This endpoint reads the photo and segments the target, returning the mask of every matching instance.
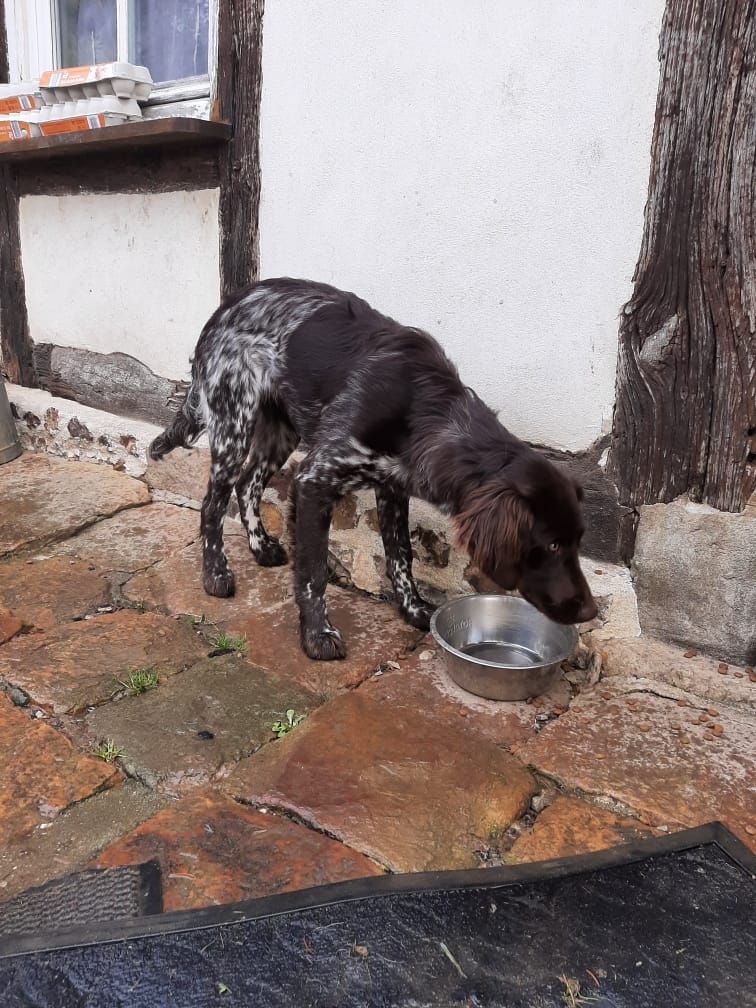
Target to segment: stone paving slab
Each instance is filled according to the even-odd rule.
[[[751,670],[715,660],[692,649],[685,649],[651,638],[640,638],[633,640],[619,640],[606,642],[602,647],[603,674],[609,681],[619,676],[626,680],[632,678],[666,684],[693,693],[701,698],[725,704],[747,707],[756,712],[756,677]]]
[[[155,858],[160,862],[162,870],[164,906],[167,911],[216,905],[379,874],[382,870],[367,858],[342,844],[278,815],[268,814],[238,804],[221,795],[210,793],[189,796],[173,803],[101,853],[94,862],[95,866],[106,867],[132,864]]]
[[[521,702],[503,703],[478,697],[456,685],[447,672],[443,658],[426,638],[408,658],[398,663],[399,667],[371,679],[361,688],[372,697],[408,714],[427,714],[451,727],[459,726],[471,736],[479,736],[499,745],[508,747],[515,740],[523,741],[533,736],[542,719],[563,713],[570,703],[569,685],[562,679],[549,694],[536,699],[535,703]]]
[[[14,707],[5,695],[0,695],[0,845],[19,839],[42,823],[51,821],[66,807],[87,797],[96,791],[114,785],[120,778],[120,771],[102,761],[79,753],[64,735],[42,721],[30,719],[28,715]]]
[[[47,552],[56,556],[79,557],[107,572],[128,572],[132,575],[149,567],[186,547],[199,536],[199,517],[196,512],[170,504],[155,503],[138,508],[122,511],[111,518],[100,521],[71,538],[50,548]]]
[[[313,714],[284,738],[263,748],[258,754],[241,762],[221,787],[234,798],[294,813],[310,824],[339,839],[394,871],[416,871],[472,867],[478,863],[475,853],[492,833],[504,830],[525,811],[536,786],[532,777],[516,759],[482,737],[472,738],[462,725],[447,724],[419,710],[411,711],[388,705],[362,689],[339,696]]]
[[[111,603],[110,587],[102,571],[87,561],[65,557],[32,559],[19,559],[0,562],[0,604],[8,609],[28,626],[44,630],[61,623],[79,618]]]
[[[110,738],[125,751],[122,760],[127,771],[151,786],[158,786],[173,793],[204,784],[225,771],[237,760],[254,752],[273,737],[270,725],[284,716],[287,709],[294,709],[298,714],[307,713],[317,705],[317,699],[288,680],[274,676],[236,654],[203,660],[149,692],[136,697],[127,697],[96,709],[85,720],[86,731],[92,742]]]
[[[756,829],[756,760],[754,724],[735,709],[720,704],[707,708],[705,700],[694,706],[685,697],[677,700],[647,692],[610,692],[602,682],[599,689],[582,694],[563,717],[545,727],[536,738],[512,747],[525,762],[561,782],[566,788],[614,799],[653,826],[675,828],[698,825],[716,818],[722,821],[745,842],[753,845]]]
[[[233,598],[222,599],[209,596],[203,590],[201,572],[201,541],[195,541],[127,582],[123,589],[126,599],[175,614],[203,615],[212,623],[227,628],[235,633],[248,633],[247,621],[256,613],[271,611],[293,594],[292,574],[290,566],[272,569],[258,567],[250,553],[246,538],[240,526],[227,521],[225,535],[225,548],[236,577],[236,594]],[[199,516],[195,512],[196,527],[199,531]]]
[[[0,900],[9,899],[27,889],[41,885],[52,879],[81,869],[100,851],[158,811],[169,800],[134,781],[126,780],[118,786],[96,793],[63,812],[44,829],[37,829],[10,846],[0,848]]]
[[[393,606],[350,591],[329,587],[328,601],[331,618],[342,631],[347,642],[348,654],[346,661],[327,663],[310,661],[300,649],[298,612],[293,601],[293,573],[290,566],[273,569],[260,568],[250,555],[245,534],[232,523],[227,522],[225,540],[229,559],[236,576],[236,595],[228,600],[206,596],[201,584],[201,543],[195,542],[127,582],[123,589],[126,599],[176,614],[186,613],[205,617],[211,629],[219,627],[247,639],[249,660],[297,680],[304,689],[325,695],[356,686],[373,673],[382,662],[402,656],[421,639],[421,635],[402,621]]]
[[[23,621],[8,611],[0,610],[0,645],[4,644],[15,637],[23,628]]]
[[[3,507],[0,513],[0,557],[15,551],[48,543],[68,536],[99,519],[149,501],[149,491],[142,482],[114,471],[111,467],[89,463],[70,463],[50,456],[27,453],[3,467]]]
[[[521,863],[560,858],[589,853],[645,839],[658,833],[636,820],[621,816],[575,797],[560,796],[539,814],[530,830],[521,834],[512,847],[506,859],[508,863]]]
[[[259,664],[285,674],[313,693],[328,697],[342,690],[355,687],[367,679],[385,662],[403,657],[422,639],[422,635],[402,620],[391,603],[379,601],[357,593],[330,586],[327,595],[329,618],[341,631],[346,643],[347,655],[346,660],[330,662],[313,661],[305,656],[300,647],[298,610],[292,600],[270,612],[248,613],[243,625],[249,644],[249,658]]]
[[[21,636],[6,644],[0,652],[0,678],[26,691],[36,704],[55,714],[76,713],[105,701],[118,691],[118,685],[132,669],[155,668],[164,679],[207,655],[208,648],[205,641],[188,626],[160,614],[124,610],[83,621],[66,624],[45,633]]]
[[[177,497],[182,497],[193,502],[201,502],[206,492],[210,468],[210,452],[206,444],[201,444],[189,449],[177,448],[158,462],[149,458],[144,478],[151,490],[168,492]]]

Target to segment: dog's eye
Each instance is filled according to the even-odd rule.
[[[549,552],[554,553],[558,552],[560,547],[558,542],[554,541],[554,542],[549,543],[548,548],[547,546]]]

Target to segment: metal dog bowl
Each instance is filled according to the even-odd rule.
[[[482,594],[463,597],[447,602],[431,618],[431,633],[444,652],[449,674],[458,685],[476,695],[492,699],[513,701],[525,699],[546,692],[559,677],[560,663],[573,654],[579,637],[575,627],[555,623],[522,598],[502,595]]]

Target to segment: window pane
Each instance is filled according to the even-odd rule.
[[[67,67],[106,62],[116,59],[117,39],[116,0],[57,0],[59,29],[60,63],[61,67]]]
[[[136,63],[148,67],[154,81],[166,81],[208,73],[209,0],[133,0],[134,35],[133,58]]]

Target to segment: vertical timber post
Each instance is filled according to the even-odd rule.
[[[259,133],[262,66],[262,29],[264,0],[219,0],[216,99],[216,115],[232,124],[233,136],[220,155],[220,207],[219,211],[221,290],[223,297],[258,278],[259,272],[259,227],[258,220],[260,193]]]
[[[642,245],[631,299],[625,307],[620,326],[617,389],[610,467],[621,503],[630,507],[668,501],[684,494],[724,511],[742,511],[756,485],[756,193],[756,0],[668,0],[660,40],[660,80],[651,155],[651,171]]]
[[[21,255],[19,224],[19,202],[15,170],[12,166],[0,163],[0,344],[2,348],[2,367],[11,382],[33,387],[37,385],[32,353],[32,344],[29,333],[24,280]],[[8,52],[5,10],[5,0],[0,0],[0,83],[9,82]]]

